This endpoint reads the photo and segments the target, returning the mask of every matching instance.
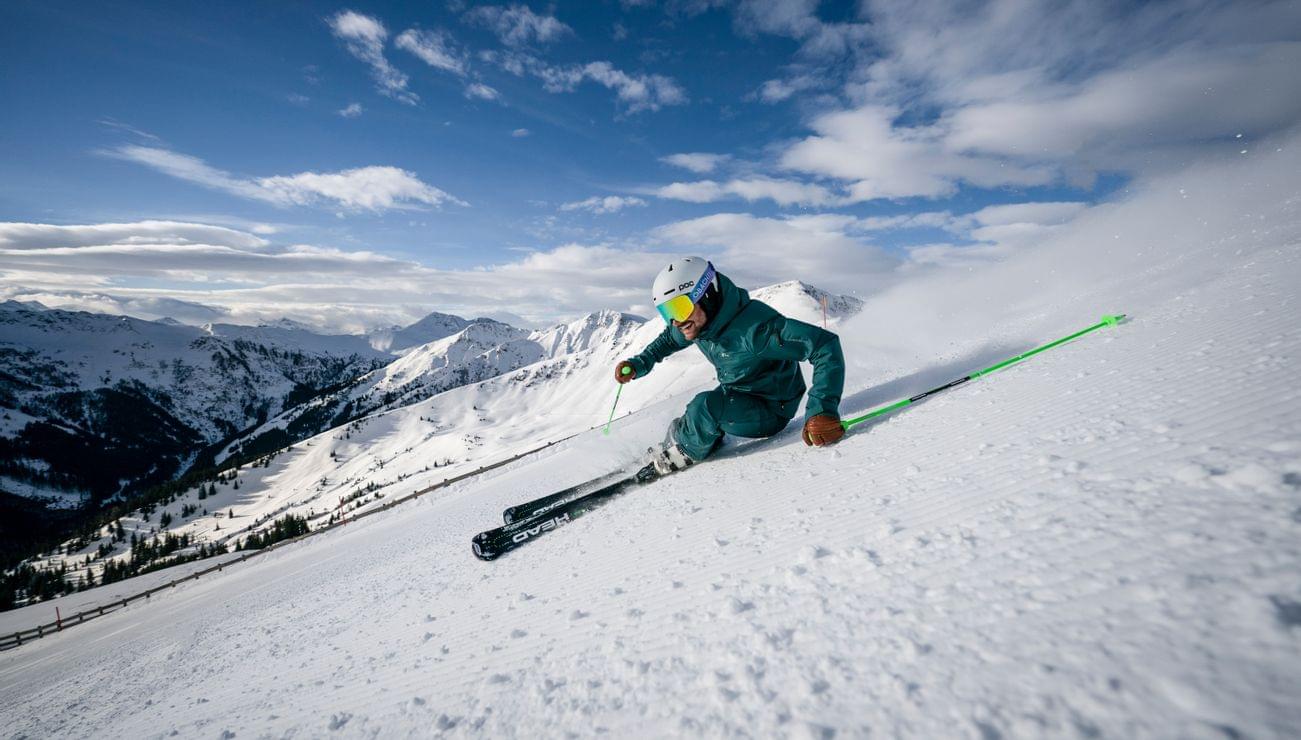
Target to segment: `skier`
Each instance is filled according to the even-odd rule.
[[[807,445],[823,446],[835,443],[845,434],[837,413],[844,383],[844,361],[837,334],[787,317],[749,295],[702,257],[688,257],[672,262],[659,273],[652,286],[653,301],[668,326],[642,353],[617,363],[614,376],[620,384],[648,375],[655,364],[694,343],[715,367],[720,386],[693,397],[683,414],[671,423],[663,445],[650,451],[655,469],[661,476],[705,459],[721,446],[725,434],[751,438],[771,437],[781,431],[795,415],[806,387],[798,362],[809,361],[813,366],[812,388],[809,392],[802,438]]]

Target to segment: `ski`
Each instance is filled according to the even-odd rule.
[[[628,477],[626,472],[617,472],[589,481],[575,485],[555,493],[550,494],[519,504],[506,508],[503,512],[503,522],[508,524],[533,517],[555,508],[570,499],[578,497],[586,491],[600,488]]]
[[[540,513],[525,519],[520,519],[496,528],[479,533],[472,540],[473,553],[482,560],[493,560],[540,536],[580,517],[630,489],[642,485],[659,477],[653,466],[649,464],[630,476],[621,478],[575,498],[553,501]]]

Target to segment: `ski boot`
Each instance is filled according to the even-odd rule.
[[[687,455],[676,442],[669,439],[658,447],[648,448],[649,461],[643,470],[659,478],[684,469],[693,464],[694,460]]]

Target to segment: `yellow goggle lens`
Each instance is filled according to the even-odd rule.
[[[694,305],[687,295],[678,295],[656,306],[664,320],[669,323],[673,321],[684,321],[690,316],[694,309]]]

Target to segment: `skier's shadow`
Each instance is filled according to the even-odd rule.
[[[842,418],[852,418],[889,403],[913,396],[937,387],[1031,349],[1033,344],[999,345],[988,346],[955,359],[920,370],[910,375],[894,379],[844,397],[840,405]],[[728,445],[718,452],[720,457],[743,457],[760,451],[769,444],[792,437],[799,437],[802,429],[802,418],[798,417],[781,432],[770,438],[736,446]],[[897,411],[857,424],[850,433],[860,434],[901,412]],[[907,409],[925,403],[929,398],[918,401]]]

